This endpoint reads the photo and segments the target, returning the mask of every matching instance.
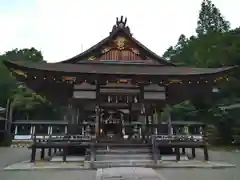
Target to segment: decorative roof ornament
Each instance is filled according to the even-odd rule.
[[[115,41],[118,51],[119,49],[120,51],[125,49],[125,45],[126,39],[123,37],[117,37]]]
[[[130,29],[127,25],[126,27],[127,20],[126,16],[124,19],[123,16],[121,16],[120,20],[117,16],[116,20],[116,24],[113,26],[111,33],[110,31],[110,35],[116,31],[120,29],[122,29],[127,33],[132,36],[131,31],[130,33]]]
[[[95,56],[91,56],[87,59],[90,60],[95,60],[97,58]]]
[[[15,69],[10,70],[17,75],[20,76],[25,76],[23,77],[27,78],[27,73],[21,70]]]

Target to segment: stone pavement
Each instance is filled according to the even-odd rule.
[[[4,147],[0,147],[0,169],[4,168],[5,167],[14,163],[20,162],[23,161],[30,159],[30,150],[29,150],[25,148],[12,148]]]
[[[201,169],[201,168],[184,169],[184,168],[180,169],[172,168],[174,169],[168,168],[170,169],[159,169],[155,171],[159,173],[168,180],[187,180],[185,179],[194,180],[240,180],[240,152],[235,152],[215,151],[211,151],[210,149],[209,154],[210,160],[215,161],[219,161],[226,162],[234,164],[236,164],[236,168],[218,169],[213,169],[205,168]],[[198,150],[196,151],[197,159],[202,160],[204,159],[203,154],[203,153]]]
[[[96,176],[96,180],[165,180],[161,175],[157,173],[151,168],[146,168],[126,167],[123,167],[119,168],[112,168],[98,169],[97,172]]]
[[[3,168],[9,165],[26,160],[29,160],[30,153],[28,149],[14,148],[0,148],[0,180],[35,180],[51,179],[52,180],[94,180],[96,176],[96,171],[92,170],[56,170],[38,171],[40,170],[30,171],[3,171]],[[185,179],[194,180],[240,180],[240,152],[230,152],[210,151],[210,159],[214,161],[220,161],[232,163],[237,165],[236,168],[219,169],[203,168],[204,169],[198,168],[193,168],[189,169],[183,168],[178,169],[174,168],[162,169],[154,170],[162,177],[166,180],[187,180]],[[198,152],[197,153],[197,157],[199,157]]]
[[[0,179],[3,180],[94,180],[96,175],[96,171],[91,171],[87,170],[81,171],[67,171],[63,170],[59,171],[54,171],[50,170],[52,171],[0,171]]]

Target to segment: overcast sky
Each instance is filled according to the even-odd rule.
[[[161,56],[169,46],[175,44],[180,34],[184,34],[190,36],[195,33],[199,9],[202,0],[109,0],[0,0],[0,21],[1,25],[0,42],[0,53],[16,48],[23,48],[34,47],[42,52],[45,60],[49,62],[56,62],[67,59],[80,53],[98,42],[102,39],[109,35],[116,18],[122,15],[128,17],[128,24],[135,38],[147,46]],[[213,0],[213,3],[219,8],[226,19],[230,21],[232,28],[240,26],[240,13],[239,8],[240,4],[240,0]]]

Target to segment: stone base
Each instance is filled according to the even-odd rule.
[[[85,159],[85,157],[83,156],[67,156],[66,159],[67,162],[83,162]],[[59,162],[59,163],[63,162],[62,156],[53,156],[50,161],[51,162]]]
[[[188,161],[181,161],[177,162],[169,161],[159,161],[157,165],[153,165],[155,164],[149,162],[144,165],[143,166],[143,162],[138,162],[132,163],[134,162],[129,162],[128,166],[127,164],[120,166],[115,166],[117,167],[138,167],[159,168],[230,168],[235,167],[235,165],[227,163],[222,162],[218,162],[208,161],[209,162],[199,161],[190,160]],[[95,163],[90,161],[80,162],[58,163],[54,163],[46,161],[37,161],[36,163],[32,163],[28,162],[24,161],[26,162],[17,163],[6,167],[4,170],[10,170],[8,171],[19,170],[64,170],[62,169],[71,170],[88,169],[92,169],[92,163]],[[109,166],[105,166],[106,168]]]

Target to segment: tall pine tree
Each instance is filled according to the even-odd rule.
[[[197,23],[197,26],[196,31],[198,35],[199,36],[204,35],[208,33],[217,32],[227,32],[230,28],[230,23],[224,19],[224,18],[220,12],[220,10],[210,1],[212,0],[203,0],[202,4],[201,5],[201,9],[199,13],[199,19]]]

